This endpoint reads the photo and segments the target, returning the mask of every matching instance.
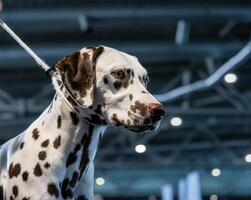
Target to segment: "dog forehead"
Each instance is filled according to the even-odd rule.
[[[117,50],[113,48],[104,46],[104,50],[102,54],[100,56],[97,61],[97,67],[101,67],[102,69],[102,71],[109,71],[115,68],[125,67],[133,69],[136,72],[140,74],[143,73],[144,73],[145,75],[146,71],[142,65],[141,65],[136,57],[124,52]]]

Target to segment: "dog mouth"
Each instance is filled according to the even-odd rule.
[[[152,122],[150,118],[135,114],[130,113],[129,117],[136,123],[132,125],[125,125],[125,129],[126,128],[129,130],[133,132],[139,133],[141,132],[145,132],[150,130],[154,130],[155,128],[155,127]]]
[[[125,128],[130,131],[137,133],[142,133],[155,130],[158,126],[158,124],[159,120],[155,121],[155,120],[150,118],[150,117],[140,115],[135,113],[130,113],[130,112],[128,113],[129,119],[122,120],[118,118],[117,114],[113,114],[112,118],[111,119],[111,123],[115,125],[116,126],[120,126]]]
[[[124,127],[133,132],[139,133],[144,132],[151,130],[154,130],[155,128],[155,126],[151,125],[133,125],[127,126],[127,125]]]

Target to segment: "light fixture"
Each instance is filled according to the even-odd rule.
[[[182,119],[179,117],[175,117],[171,118],[170,122],[172,126],[178,126],[182,125]]]
[[[103,177],[99,177],[97,178],[96,179],[96,184],[101,186],[102,185],[106,184],[105,183],[105,179]]]
[[[212,176],[217,177],[221,175],[221,170],[218,168],[214,168],[211,172]]]
[[[135,151],[138,153],[144,153],[146,150],[146,146],[143,144],[139,144],[135,146]]]
[[[225,75],[224,78],[225,82],[230,83],[235,83],[237,81],[237,77],[236,74],[233,73],[229,73]]]
[[[210,200],[218,200],[218,196],[216,194],[212,194],[210,197]]]
[[[251,154],[247,154],[245,157],[246,162],[250,163],[251,161]]]

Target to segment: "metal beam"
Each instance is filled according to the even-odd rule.
[[[187,44],[182,46],[181,48],[174,44],[168,44],[165,42],[136,42],[138,43],[132,42],[123,43],[121,42],[106,42],[102,41],[103,45],[111,46],[115,48],[132,54],[138,56],[142,63],[165,63],[165,62],[179,59],[196,60],[203,60],[207,57],[210,56],[214,58],[220,58],[231,55],[240,49],[242,45],[235,43],[223,43],[225,44],[213,43]],[[48,63],[51,65],[55,64],[58,60],[62,58],[66,55],[73,52],[78,50],[89,44],[96,45],[100,45],[100,41],[90,41],[85,44],[80,43],[66,44],[34,45],[30,45],[34,51]],[[23,50],[20,48],[7,47],[3,48],[0,48],[0,68],[5,69],[15,68],[20,68],[37,67],[31,57]]]

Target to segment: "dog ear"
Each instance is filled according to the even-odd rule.
[[[70,94],[79,105],[86,108],[91,106],[93,103],[95,94],[96,72],[95,66],[97,58],[102,53],[104,48],[102,46],[98,47],[88,47],[80,51],[65,57],[57,63],[55,67],[60,73],[62,80],[63,84]]]

